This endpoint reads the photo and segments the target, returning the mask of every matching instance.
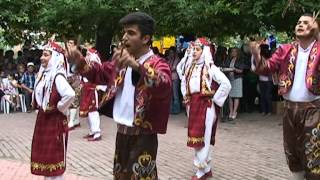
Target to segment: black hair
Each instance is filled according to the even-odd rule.
[[[5,52],[5,56],[10,56],[8,55],[13,56],[14,55],[14,51],[12,50],[8,50],[6,51]]]
[[[176,47],[172,46],[167,50],[172,51],[175,53],[176,53]]]
[[[160,55],[160,52],[158,48],[159,47],[152,47],[151,49],[153,50],[154,54],[158,55],[159,53]]]
[[[22,51],[18,51],[18,56],[22,56],[23,54],[23,52]]]
[[[314,16],[310,13],[305,13],[300,16],[305,16],[312,17]]]
[[[260,55],[264,57],[265,58],[270,58],[271,56],[271,51],[268,44],[261,44],[260,46],[261,52],[260,50]]]
[[[137,25],[141,33],[141,36],[150,35],[150,38],[149,45],[151,44],[151,40],[154,33],[155,25],[155,20],[149,15],[145,13],[141,12],[134,12],[127,15],[120,19],[119,24],[123,27],[129,25]]]
[[[68,41],[72,40],[74,43],[74,45],[77,45],[78,43],[78,38],[77,40],[76,36],[69,36],[68,39]]]
[[[86,56],[87,52],[87,49],[85,48],[83,48],[80,50],[82,55],[85,56]]]

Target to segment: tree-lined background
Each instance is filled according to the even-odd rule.
[[[171,35],[190,34],[200,36],[205,36],[223,41],[226,37],[235,36],[243,37],[261,33],[262,30],[266,31],[283,32],[292,35],[294,26],[298,18],[302,13],[320,10],[320,3],[316,0],[0,0],[0,42],[12,45],[22,42],[30,36],[36,36],[40,39],[45,39],[49,37],[54,33],[60,35],[81,35],[82,40],[90,41],[95,43],[96,47],[101,54],[106,55],[110,44],[114,36],[119,34],[119,29],[118,22],[120,18],[130,12],[140,10],[152,15],[157,21],[156,35],[160,36],[165,35]]]

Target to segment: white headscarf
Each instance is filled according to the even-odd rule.
[[[86,58],[85,58],[87,62],[91,63],[93,62],[97,62],[95,63],[101,64],[101,61],[97,51],[95,49],[91,48],[87,50]]]
[[[210,91],[211,83],[211,79],[213,78],[213,74],[212,71],[209,71],[210,68],[213,63],[213,60],[210,48],[207,43],[203,43],[203,41],[207,41],[205,39],[201,38],[199,39],[198,39],[194,42],[190,43],[188,48],[185,53],[184,57],[181,60],[177,66],[177,72],[181,81],[181,90],[183,95],[187,94],[186,93],[186,87],[185,76],[191,66],[193,62],[194,46],[200,45],[203,49],[202,53],[200,57],[195,63],[200,64],[204,63],[204,67],[205,65],[207,69],[208,70],[209,78],[205,79],[206,84]]]
[[[212,71],[210,71],[211,65],[213,64],[213,60],[210,48],[209,46],[204,46],[203,51],[199,60],[197,61],[200,63],[202,63],[203,62],[205,67],[207,68],[207,71],[209,75],[209,78],[204,79],[209,90],[210,92],[211,90],[211,83],[213,78],[213,74],[214,75]]]
[[[194,51],[191,44],[190,44],[186,51],[184,56],[178,64],[176,68],[180,79],[182,80],[184,77],[187,69],[191,66],[193,58],[193,55]]]
[[[45,68],[41,66],[39,71],[35,82],[34,93],[35,99],[38,105],[45,111],[48,106],[49,106],[49,102],[52,90],[54,84],[55,78],[57,74],[60,74],[66,77],[66,71],[65,60],[63,52],[63,49],[55,43],[54,42],[50,42],[45,46],[43,50],[46,50],[51,52],[51,58],[48,63],[47,67]]]

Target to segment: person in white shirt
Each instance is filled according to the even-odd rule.
[[[272,96],[273,80],[271,75],[266,75],[268,76],[263,75],[259,75],[259,82],[260,98],[260,102],[261,112],[263,116],[267,115],[271,115],[272,111]],[[269,45],[265,44],[261,44],[260,46],[262,54],[261,52],[261,56],[265,58],[270,58],[271,56],[271,50],[269,50]],[[251,60],[251,70],[254,72],[256,68],[254,63],[254,59],[252,55]]]

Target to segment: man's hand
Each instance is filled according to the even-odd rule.
[[[250,48],[252,55],[260,55],[260,46],[259,48],[260,44],[255,41],[251,42],[250,42],[249,46],[250,44]]]
[[[68,62],[72,65],[70,66],[75,65],[76,68],[75,69],[76,72],[81,71],[82,71],[84,67],[86,64],[90,65],[88,61],[87,63],[87,60],[86,60],[78,49],[77,47],[70,47],[66,53],[66,55],[65,55],[68,61]]]
[[[140,65],[135,59],[132,55],[130,55],[128,51],[125,49],[117,49],[114,54],[113,58],[116,62],[117,65],[120,69],[125,67],[129,66],[133,69],[137,71],[138,71]]]
[[[253,56],[256,62],[259,62],[261,59],[260,53],[261,49],[260,48],[260,44],[255,41],[251,42],[250,43],[250,47],[251,53]]]
[[[82,54],[81,53],[77,48],[78,47],[69,47],[68,50],[67,50],[65,55],[68,61],[68,62],[73,64],[78,62],[81,58],[83,58]]]

